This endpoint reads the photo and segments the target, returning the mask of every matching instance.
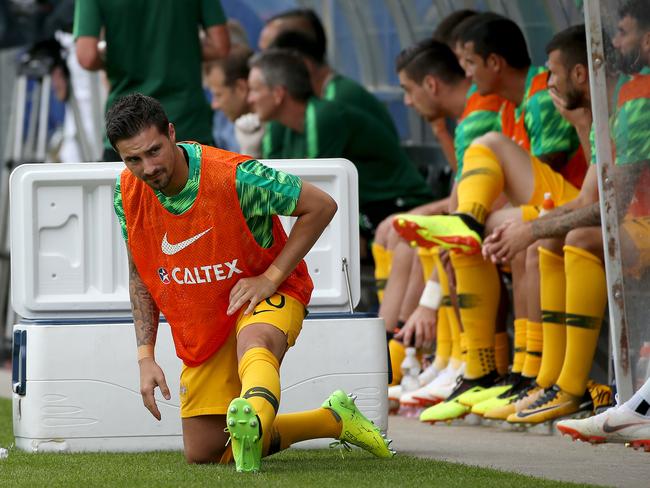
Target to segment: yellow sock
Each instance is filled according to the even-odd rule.
[[[375,282],[379,303],[383,302],[383,296],[385,285],[390,273],[390,268],[392,260],[392,252],[377,243],[373,242],[371,246],[371,250],[375,264]]]
[[[391,363],[392,375],[393,380],[390,384],[391,386],[400,384],[402,378],[401,365],[404,359],[406,354],[405,349],[402,343],[395,340],[391,339],[388,344],[389,351]]]
[[[272,427],[272,433],[268,441],[263,447],[263,455],[270,455],[287,448],[293,444],[304,440],[320,438],[331,438],[338,439],[341,433],[341,424],[330,409],[319,408],[313,410],[287,414],[278,415]]]
[[[260,419],[264,439],[270,436],[271,428],[278,410],[281,390],[280,389],[279,363],[277,359],[268,349],[261,347],[255,347],[246,351],[240,360],[238,370],[242,385],[241,396],[247,399],[255,409]]]
[[[500,332],[495,334],[495,352],[496,368],[499,375],[503,376],[508,373],[509,361],[509,343],[508,334],[505,332]]]
[[[438,318],[440,324],[441,316],[446,317],[446,322],[448,330],[448,337],[451,342],[449,360],[454,368],[457,369],[461,366],[462,360],[462,352],[460,340],[460,328],[456,314],[451,302],[449,291],[448,277],[440,259],[437,249],[431,251],[432,263],[437,268],[439,282],[441,287],[442,298]],[[446,332],[439,328],[438,331],[438,340],[445,337],[439,335]]]
[[[520,373],[523,367],[526,349],[526,335],[527,319],[525,318],[514,319],[514,348],[512,372]]]
[[[438,256],[437,249],[428,249],[419,247],[417,250],[418,256],[422,266],[423,278],[425,282],[431,277],[435,264],[434,260],[437,259],[433,256]]]
[[[461,363],[467,363],[468,354],[467,335],[465,332],[461,331],[460,334],[460,339],[461,359]]]
[[[496,369],[495,356],[495,341],[496,315],[499,302],[501,288],[497,270],[494,264],[489,261],[484,260],[481,254],[475,254],[470,256],[452,253],[451,260],[456,276],[458,300],[463,330],[467,337],[467,360],[465,378],[472,379],[485,375]]]
[[[565,299],[565,281],[564,258],[545,249],[538,247],[539,257],[540,283],[543,330],[543,348],[541,364],[536,381],[542,388],[547,388],[555,384],[559,376],[564,361],[566,345],[566,329],[564,321]]]
[[[437,369],[440,370],[444,369],[448,364],[451,353],[452,346],[451,333],[447,317],[447,311],[440,307],[437,312],[436,341],[436,346],[434,364]]]
[[[603,265],[599,258],[583,249],[571,246],[564,246],[565,260],[566,290],[566,350],[564,363],[557,383],[563,391],[576,396],[581,396],[585,391],[598,339],[607,300],[607,293],[605,273]]]
[[[522,369],[522,375],[529,378],[535,378],[538,374],[541,362],[543,343],[543,336],[542,325],[541,323],[528,320],[526,332],[526,352]]]
[[[480,223],[484,224],[488,214],[494,202],[502,192],[504,187],[504,180],[503,171],[494,152],[486,146],[479,144],[471,144],[466,150],[463,160],[463,171],[458,187],[458,204],[457,211],[471,215]]]

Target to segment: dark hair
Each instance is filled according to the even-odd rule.
[[[249,65],[249,61],[253,54],[252,50],[246,46],[240,45],[233,45],[228,56],[206,64],[205,72],[208,73],[214,68],[220,68],[224,75],[224,85],[231,87],[240,79],[247,79],[250,71]]]
[[[519,69],[529,68],[531,61],[524,36],[521,30],[514,21],[494,13],[488,12],[478,15],[472,19],[471,25],[461,35],[462,43],[473,42],[475,52],[485,61],[490,54],[495,54],[504,58],[512,68]]]
[[[585,28],[585,24],[579,24],[568,28],[556,34],[546,46],[546,53],[547,55],[556,50],[560,51],[564,66],[570,71],[575,65],[580,64],[586,66],[588,65],[588,57]]]
[[[451,37],[456,27],[463,21],[478,14],[476,11],[468,9],[461,9],[453,12],[440,21],[433,33],[433,38],[448,45],[453,49],[453,45],[456,40]]]
[[[116,149],[116,144],[121,140],[133,137],[151,126],[155,126],[162,135],[169,136],[169,121],[162,105],[158,100],[140,93],[133,93],[128,95],[118,98],[111,108],[107,111],[105,117],[106,133],[112,147]]]
[[[465,31],[470,28],[475,22],[480,21],[482,14],[475,13],[474,15],[466,17],[455,26],[451,32],[449,36],[449,40],[447,43],[453,50],[458,42],[463,42],[462,38]]]
[[[298,53],[284,49],[271,48],[255,55],[251,59],[249,65],[252,68],[257,68],[262,71],[266,84],[270,87],[281,86],[285,87],[290,96],[300,101],[306,101],[314,95],[314,93],[309,74],[305,64]]]
[[[322,23],[319,17],[314,10],[306,8],[302,9],[294,9],[282,12],[273,16],[266,21],[266,25],[275,20],[294,18],[305,20],[309,26],[309,31],[303,30],[299,28],[294,28],[290,30],[300,30],[306,34],[312,36],[320,52],[322,52],[321,59],[324,61],[327,49],[327,37]]]
[[[289,30],[280,33],[269,46],[270,48],[287,49],[293,51],[307,58],[320,65],[324,62],[324,53],[313,38],[302,32],[298,31]]]
[[[650,30],[650,6],[647,0],[628,0],[619,10],[619,16],[621,19],[627,16],[629,16],[636,20],[639,27],[643,30]]]
[[[465,78],[465,74],[452,50],[448,45],[433,39],[427,39],[405,49],[396,57],[396,72],[404,71],[407,76],[415,82],[420,84],[426,75],[432,75],[437,77],[447,83],[455,83]]]

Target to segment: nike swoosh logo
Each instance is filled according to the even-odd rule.
[[[518,417],[522,418],[526,417],[543,412],[560,408],[566,405],[568,405],[572,402],[566,402],[559,405],[556,405],[544,408],[534,410],[534,411],[526,412],[524,411],[516,413]]]
[[[624,429],[630,427],[640,425],[647,425],[647,422],[638,422],[626,423],[617,425],[613,425],[609,424],[609,419],[606,419],[601,429],[606,433],[613,433]]]
[[[173,255],[184,249],[196,241],[209,232],[213,228],[210,228],[194,236],[187,239],[176,244],[172,244],[167,241],[167,232],[165,234],[162,241],[161,248],[162,252],[167,255]]]
[[[265,310],[253,311],[252,315],[256,315],[264,312],[272,312],[272,310],[266,309]]]

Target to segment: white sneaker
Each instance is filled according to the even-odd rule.
[[[428,398],[434,398],[442,400],[446,399],[451,393],[456,386],[458,377],[462,377],[465,370],[465,363],[461,363],[460,368],[454,368],[450,363],[430,384],[426,386]]]
[[[600,414],[584,419],[570,419],[559,421],[556,427],[564,434],[569,435],[573,438],[592,443],[610,442],[615,443],[629,443],[634,447],[644,448],[646,451],[650,451],[650,418],[641,415],[633,411],[623,404],[611,408]]]

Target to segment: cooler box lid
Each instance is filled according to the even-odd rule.
[[[12,304],[16,312],[26,319],[92,318],[127,317],[131,315],[128,287],[128,264],[125,245],[113,209],[113,192],[116,179],[124,167],[123,163],[75,163],[71,164],[24,164],[13,170],[10,181],[10,219]],[[271,160],[263,162],[268,165],[296,175],[324,190],[336,200],[339,210],[306,259],[315,287],[309,308],[313,312],[349,312],[348,288],[343,270],[343,260],[348,263],[353,307],[358,304],[360,293],[357,174],[355,166],[346,159],[319,159],[315,160]],[[282,217],[282,221],[288,232],[296,218]]]

